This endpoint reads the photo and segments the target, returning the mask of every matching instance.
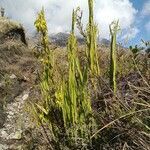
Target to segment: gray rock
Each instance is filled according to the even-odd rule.
[[[10,79],[16,79],[17,78],[16,75],[12,74],[10,77]]]
[[[9,146],[5,145],[0,144],[0,150],[7,150],[9,148],[7,147]]]

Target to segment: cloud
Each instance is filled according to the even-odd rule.
[[[70,0],[66,2],[66,0],[25,0],[27,1],[21,0],[1,0],[0,2],[0,6],[2,5],[6,10],[8,16],[21,22],[26,27],[27,31],[33,32],[35,30],[33,24],[35,20],[37,13],[41,8],[43,5],[45,9],[50,33],[54,33],[68,31],[70,30],[71,17],[72,9],[78,7],[76,6],[80,6],[83,11],[83,23],[85,24],[87,23],[88,15],[88,9],[87,0]],[[131,27],[134,23],[136,18],[136,14],[137,12],[130,1],[128,0],[95,0],[95,18],[97,23],[99,27],[101,37],[106,38],[110,37],[109,36],[109,29],[108,25],[114,20],[115,20],[119,19],[121,28],[123,29],[127,29]]]
[[[150,15],[150,0],[148,0],[144,3],[142,11],[142,15],[146,16]]]
[[[150,21],[148,22],[147,22],[145,26],[146,30],[146,31],[150,32]]]
[[[128,28],[125,30],[124,31],[121,38],[123,40],[129,40],[135,38],[138,33],[140,32],[138,28],[136,27],[130,27],[132,28]]]
[[[95,5],[101,6],[96,10],[96,19],[99,24],[101,32],[104,37],[108,37],[109,33],[108,26],[113,20],[118,20],[119,18],[119,24],[120,22],[121,29],[125,29],[130,28],[131,25],[133,25],[135,20],[137,11],[134,9],[131,2],[128,1],[130,0],[109,0],[105,1],[101,0]]]

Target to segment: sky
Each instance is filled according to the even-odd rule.
[[[118,41],[123,44],[130,45],[140,44],[141,39],[144,39],[145,41],[150,40],[150,0],[94,0],[94,14],[95,20],[98,26],[100,37],[103,38],[110,39],[109,26],[110,23],[115,20],[119,20],[121,31],[119,32]],[[71,19],[72,9],[79,6],[83,12],[83,23],[85,28],[88,20],[88,9],[87,0],[0,0],[0,6],[4,7],[6,12],[6,16],[10,17],[12,19],[19,21],[25,28],[27,33],[31,34],[35,32],[34,22],[38,13],[41,9],[43,5],[46,13],[46,18],[48,23],[49,33],[51,34],[61,32],[70,32]]]

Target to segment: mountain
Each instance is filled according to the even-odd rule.
[[[53,44],[63,47],[66,46],[68,38],[69,38],[69,34],[67,33],[63,33],[61,32],[56,34],[50,35],[50,39]]]
[[[50,35],[50,38],[52,43],[61,47],[65,47],[67,44],[68,39],[70,34],[68,33],[61,32],[56,34]],[[78,36],[77,35],[77,39],[78,43],[82,45],[84,43],[84,39]]]
[[[54,34],[49,35],[50,42],[55,45],[58,46],[62,47],[66,47],[67,45],[68,39],[70,35],[69,33],[62,32],[58,32],[60,33]],[[98,37],[98,45],[102,45],[106,47],[109,47],[110,46],[110,42],[109,40],[104,38],[100,39]],[[40,38],[39,34],[37,32],[33,34],[35,35],[31,37],[29,42],[31,41],[35,41],[33,42],[38,43]],[[80,37],[81,36],[76,36],[77,38],[78,44],[81,45],[85,44],[85,42],[84,38]]]
[[[50,35],[51,42],[56,45],[63,47],[64,47],[68,44],[67,43],[69,37],[69,33],[67,33],[61,32],[56,34]],[[98,39],[98,44],[101,44],[105,46],[109,46],[110,45],[110,41],[104,38],[99,40]],[[84,39],[81,37],[77,36],[77,40],[80,45],[84,44]]]
[[[98,43],[103,45],[106,46],[110,46],[110,40],[104,38],[100,40],[99,41]]]

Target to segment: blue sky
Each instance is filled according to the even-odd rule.
[[[118,40],[127,46],[132,45],[139,44],[142,39],[146,40],[150,40],[150,0],[94,0],[95,4],[94,11],[95,9],[95,19],[99,29],[100,37],[110,39],[109,24],[113,21],[119,19],[121,29],[122,29],[121,35]],[[45,10],[49,29],[49,33],[52,34],[60,32],[69,32],[70,28],[72,9],[78,6],[83,10],[83,23],[86,27],[88,16],[88,11],[87,0],[0,0],[0,6],[4,7],[6,11],[6,15],[11,18],[20,22],[24,25],[27,33],[33,34],[35,31],[34,22],[37,16],[37,12],[41,10],[42,6],[44,6]]]
[[[136,36],[136,37],[131,40],[130,40],[129,44],[139,44],[142,38],[143,39],[146,41],[150,41],[150,24],[149,21],[150,23],[150,1],[148,0],[130,0],[130,2],[132,2],[134,8],[138,11],[136,15],[136,20],[138,21],[135,21],[135,24],[139,30],[139,32]],[[147,10],[145,11],[149,11],[149,13],[147,12],[143,13],[144,9],[146,9],[145,6],[147,5],[149,6],[149,10]],[[149,27],[149,29],[147,29],[148,27]],[[149,25],[147,24],[149,23]]]

